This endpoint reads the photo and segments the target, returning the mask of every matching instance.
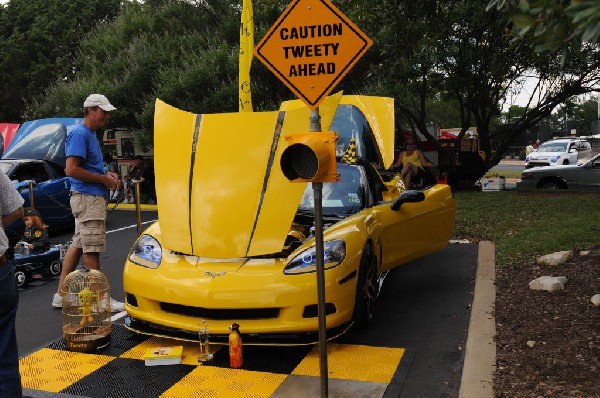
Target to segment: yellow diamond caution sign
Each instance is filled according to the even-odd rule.
[[[319,104],[334,88],[372,44],[371,40],[328,0],[293,0],[256,47],[254,51],[255,56],[262,62],[303,101],[313,110],[317,108]]]

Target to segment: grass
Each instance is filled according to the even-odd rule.
[[[453,239],[468,239],[472,241],[490,240],[495,243],[497,266],[502,266],[508,264],[533,262],[538,256],[564,250],[589,250],[600,245],[600,193],[576,193],[568,191],[549,192],[545,191],[521,192],[511,190],[495,192],[456,192],[457,209],[456,222],[453,234]]]

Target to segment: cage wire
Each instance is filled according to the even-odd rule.
[[[106,346],[110,343],[110,338],[112,331],[112,326],[110,306],[110,291],[107,279],[101,271],[84,269],[72,272],[66,276],[61,292],[62,298],[62,326],[67,348],[72,351],[85,352],[93,352]]]

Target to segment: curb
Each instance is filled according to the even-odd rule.
[[[122,203],[117,206],[117,205],[113,203],[108,203],[107,208],[112,210],[113,209],[122,210],[136,210],[136,205],[134,204],[126,204]],[[141,204],[139,208],[143,211],[157,211],[157,205],[143,204]]]
[[[465,351],[465,356],[459,394],[459,398],[493,398],[493,378],[496,366],[496,352],[495,337],[496,333],[494,311],[496,291],[495,286],[495,247],[493,243],[488,241],[481,241],[479,245],[476,276],[473,301]]]

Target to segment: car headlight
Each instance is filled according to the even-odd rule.
[[[147,235],[142,235],[135,244],[130,253],[129,260],[134,263],[147,268],[158,268],[162,258],[162,250],[161,246],[157,240],[151,236]]]
[[[556,163],[560,158],[560,156],[553,156],[550,158],[550,162],[552,163]]]
[[[521,175],[521,180],[533,179],[533,175],[530,173],[523,172]]]
[[[305,273],[316,272],[317,263],[316,256],[316,247],[312,246],[310,249],[305,250],[289,262],[284,271],[285,274],[301,274]],[[343,240],[334,240],[332,241],[324,242],[324,268],[329,269],[339,265],[344,260],[346,252],[345,243]]]

